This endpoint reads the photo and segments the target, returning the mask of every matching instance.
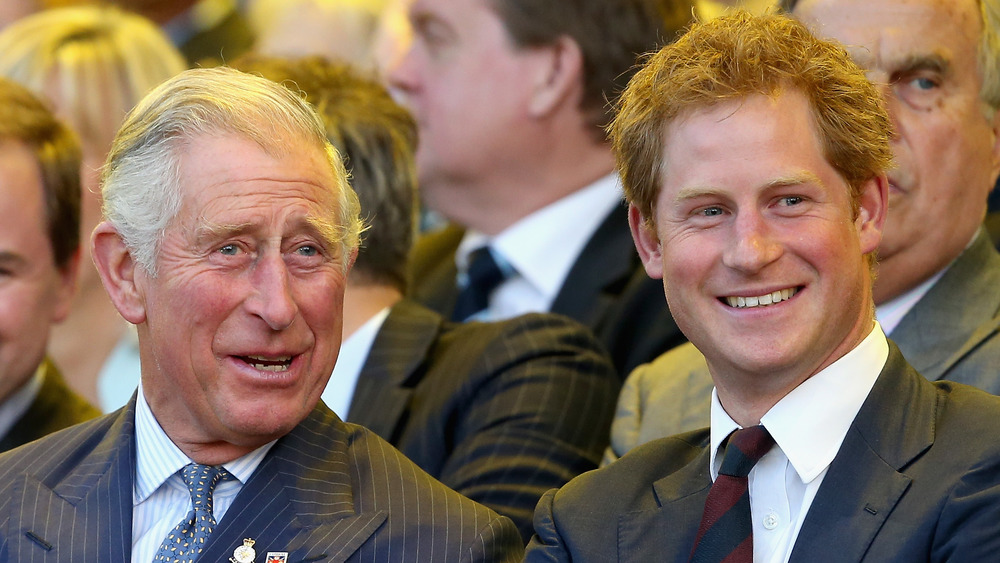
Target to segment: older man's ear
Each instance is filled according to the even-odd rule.
[[[113,304],[120,314],[130,323],[139,324],[145,321],[145,305],[144,296],[136,280],[137,275],[144,275],[134,261],[124,242],[113,225],[106,221],[99,224],[95,229],[92,236],[92,256],[104,286]]]

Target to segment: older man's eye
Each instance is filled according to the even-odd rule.
[[[296,251],[299,255],[306,256],[314,256],[318,254],[318,250],[315,246],[309,245],[305,245],[296,249]]]
[[[799,196],[785,196],[780,199],[780,204],[786,206],[791,206],[796,205],[803,202],[803,198]]]
[[[219,248],[218,253],[225,255],[229,255],[229,256],[237,254],[239,250],[238,246],[234,244],[228,244]]]
[[[700,214],[704,216],[711,217],[718,216],[723,214],[723,210],[719,207],[708,207],[701,210]]]
[[[919,90],[925,91],[933,89],[938,87],[938,83],[934,80],[924,77],[914,78],[911,82],[912,86]]]

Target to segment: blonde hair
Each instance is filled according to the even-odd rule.
[[[0,31],[0,74],[24,85],[39,95],[48,97],[56,104],[84,142],[106,150],[125,115],[150,89],[187,67],[183,57],[155,24],[140,16],[111,7],[77,6],[45,10],[19,20]]]
[[[626,196],[640,211],[645,221],[653,223],[653,211],[663,176],[670,173],[663,161],[665,128],[682,113],[755,94],[773,96],[788,88],[801,91],[809,100],[826,159],[849,184],[855,209],[863,183],[891,167],[892,156],[889,144],[891,125],[880,94],[839,44],[814,37],[802,24],[782,15],[752,16],[744,11],[692,26],[678,41],[654,54],[631,80],[620,101],[617,116],[609,128]]]

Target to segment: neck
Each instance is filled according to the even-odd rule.
[[[392,306],[403,298],[402,293],[393,286],[357,281],[352,274],[346,286],[343,313],[343,334],[345,339],[352,335],[369,320],[385,308]]]
[[[539,150],[519,160],[516,165],[502,165],[494,174],[467,178],[421,178],[422,192],[429,206],[457,224],[491,235],[495,235],[535,212],[587,186],[614,171],[614,157],[607,143],[599,143],[586,136],[573,144],[564,139],[545,139]],[[546,144],[553,148],[543,149]]]

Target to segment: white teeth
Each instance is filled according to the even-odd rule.
[[[733,296],[724,298],[728,305],[735,308],[748,308],[775,304],[788,299],[796,293],[797,289],[793,288],[789,288],[775,291],[771,293],[758,296]]]
[[[284,364],[280,364],[276,365],[272,364],[260,364],[252,363],[251,365],[255,368],[262,371],[270,371],[272,372],[287,371],[289,366]]]
[[[256,369],[263,371],[280,372],[288,370],[291,364],[292,357],[288,356],[272,358],[257,356],[247,356],[248,363]]]

